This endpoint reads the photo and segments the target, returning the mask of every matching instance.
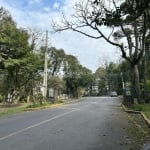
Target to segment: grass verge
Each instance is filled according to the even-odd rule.
[[[35,103],[27,106],[26,108],[39,108],[52,105],[52,103],[50,101],[49,103],[45,103],[39,104],[41,103]]]
[[[49,102],[47,103],[39,104],[41,103],[31,104],[26,104],[14,106],[5,107],[1,107],[4,105],[1,105],[0,110],[0,116],[9,115],[11,115],[23,112],[23,111],[38,110],[47,108],[51,107],[55,107],[61,104],[63,104],[63,103],[62,101],[58,101],[58,102],[54,104]]]
[[[27,105],[20,105],[22,106],[8,107],[2,108],[4,107],[0,108],[0,116],[7,115],[11,115],[22,112],[26,109]]]
[[[140,111],[141,111],[146,115],[149,120],[150,118],[150,104],[134,104],[132,105],[126,106],[129,110]]]
[[[146,142],[150,140],[150,131],[149,127],[145,122],[144,124],[144,120],[143,117],[139,114],[132,114],[134,113],[130,114],[132,113],[128,114],[129,121],[130,125],[128,129],[129,134],[132,140],[133,145],[133,149],[131,150],[141,150],[141,149]]]
[[[58,101],[55,103],[50,102],[42,103],[43,104],[39,103],[34,103],[30,105],[27,106],[27,108],[43,108],[54,105],[59,104],[63,104],[63,101],[61,100],[59,101]]]

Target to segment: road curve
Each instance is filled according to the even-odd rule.
[[[127,135],[127,131],[128,123],[127,116],[122,110],[120,105],[120,101],[118,98],[102,97],[94,97],[90,98],[87,98],[83,101],[65,105],[59,108],[55,108],[47,109],[39,111],[31,112],[27,112],[7,117],[0,117],[0,149],[3,150],[128,150],[130,145],[130,141]]]

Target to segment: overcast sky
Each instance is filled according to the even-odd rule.
[[[75,4],[73,3],[77,0],[0,0],[0,6],[2,6],[10,12],[13,18],[19,27],[23,27],[25,28],[29,27],[34,28],[39,28],[42,30],[47,30],[51,31],[51,23],[52,19],[57,20],[59,19],[63,11],[66,14],[70,14],[72,11],[72,6]],[[76,56],[82,65],[90,69],[94,72],[105,60],[110,61],[118,61],[120,57],[119,51],[115,48],[117,47],[112,46],[104,41],[105,40],[100,40],[92,39],[71,31],[65,31],[65,32],[54,34],[50,32],[49,31],[49,36],[52,46],[64,49],[67,54],[70,54]]]

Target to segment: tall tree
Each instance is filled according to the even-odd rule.
[[[66,82],[66,88],[67,94],[71,96],[72,97],[76,97],[80,96],[80,89],[86,89],[91,86],[91,84],[93,80],[93,78],[92,71],[81,65],[76,57],[71,55],[66,55],[64,66],[64,79]]]
[[[58,71],[59,73],[60,71],[63,66],[63,65],[65,58],[66,55],[63,49],[57,49],[54,47],[52,47],[48,50],[50,50],[50,54],[51,54],[50,58],[50,62],[51,66],[50,67],[52,76],[57,75]]]
[[[108,92],[107,89],[108,91],[107,87],[108,89],[107,84],[107,78],[106,69],[103,65],[103,67],[99,67],[96,71],[95,74],[95,78],[98,82],[99,90],[99,94],[102,95],[107,95]]]
[[[3,83],[3,91],[2,95],[5,95],[6,98],[10,98],[11,96],[11,100],[18,98],[22,96],[21,93],[25,92],[24,93],[28,94],[30,93],[26,91],[32,90],[34,89],[30,86],[26,86],[29,85],[34,85],[33,80],[38,73],[41,68],[40,59],[40,57],[36,54],[31,51],[31,47],[28,42],[29,36],[26,30],[24,29],[18,28],[10,16],[10,15],[5,9],[1,8],[0,11],[1,20],[0,21],[1,25],[0,32],[0,68],[2,73],[3,81],[6,81]]]

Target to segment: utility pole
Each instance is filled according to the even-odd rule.
[[[121,73],[121,77],[123,90],[125,89],[125,85],[122,72]]]
[[[44,65],[44,71],[43,84],[43,95],[46,100],[47,92],[47,72],[48,68],[47,70],[48,62],[47,54],[48,48],[48,31],[46,31],[46,35],[45,46],[45,52]]]

